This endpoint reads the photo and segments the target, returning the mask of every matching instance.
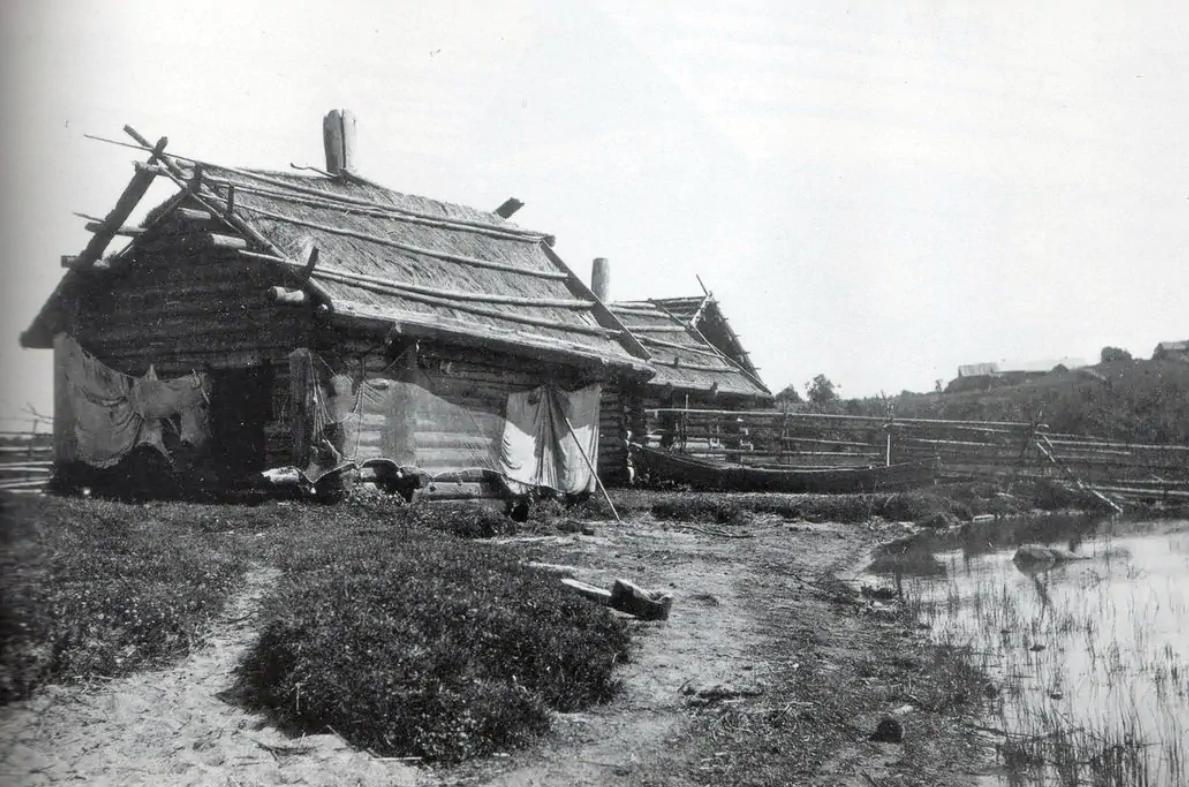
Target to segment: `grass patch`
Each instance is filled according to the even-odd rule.
[[[405,526],[398,537],[377,530],[351,532],[306,530],[279,558],[285,576],[266,604],[260,639],[245,660],[240,673],[247,698],[291,727],[320,732],[330,726],[353,744],[385,755],[418,756],[431,760],[455,761],[518,747],[548,727],[548,709],[570,711],[610,699],[617,689],[612,667],[627,657],[628,635],[625,624],[581,597],[558,593],[555,578],[524,567],[511,556],[492,547],[434,534],[415,523]]]
[[[745,524],[755,515],[772,515],[791,520],[804,520],[818,522],[860,523],[869,521],[875,517],[898,521],[917,520],[938,512],[953,513],[964,519],[972,518],[969,506],[953,499],[944,491],[914,491],[892,494],[803,495],[783,494],[680,493],[653,493],[648,509],[657,519],[690,522],[715,522],[721,524]]]
[[[178,504],[141,509],[116,503],[36,497],[0,498],[0,526],[4,548],[0,560],[0,704],[26,697],[40,685],[123,675],[183,656],[199,641],[212,618],[218,615],[247,565],[245,555],[228,543],[219,544],[202,534],[202,523],[209,520],[203,507]]]

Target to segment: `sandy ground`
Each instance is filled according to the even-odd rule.
[[[729,783],[731,751],[719,751],[704,722],[708,703],[742,713],[787,713],[805,703],[788,685],[790,670],[827,671],[868,656],[880,627],[897,625],[838,603],[835,576],[855,571],[875,543],[904,534],[902,527],[763,522],[749,528],[752,538],[728,538],[707,530],[696,532],[648,521],[625,524],[599,523],[595,536],[562,536],[505,543],[525,558],[561,566],[557,571],[606,587],[618,576],[675,596],[669,621],[633,624],[636,644],[632,662],[622,668],[624,691],[613,703],[582,713],[558,715],[553,733],[531,749],[455,768],[421,768],[353,751],[332,734],[291,738],[220,697],[231,685],[234,666],[253,636],[253,610],[275,576],[270,569],[253,570],[206,647],[176,667],[87,688],[50,688],[31,700],[0,709],[0,784],[358,785],[481,784],[496,786]],[[852,742],[816,753],[814,779],[789,783],[869,787],[895,771],[900,747],[865,740],[880,717],[874,712],[854,719]],[[722,684],[742,694],[707,703],[696,692]],[[960,784],[973,778],[957,773],[942,783]],[[796,634],[798,647],[785,649],[787,634]]]
[[[421,772],[402,763],[379,760],[353,750],[332,734],[292,738],[271,727],[263,718],[227,703],[220,696],[232,686],[234,667],[254,637],[253,614],[263,594],[276,577],[276,570],[258,568],[248,573],[244,588],[229,604],[224,616],[202,649],[172,669],[141,673],[95,687],[49,688],[28,701],[6,706],[0,713],[0,785],[78,784],[83,785],[166,785],[238,787],[265,785],[357,786],[414,785],[426,782]]]

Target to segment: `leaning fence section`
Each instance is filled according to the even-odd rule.
[[[0,492],[21,493],[35,493],[43,491],[48,485],[53,473],[53,444],[52,429],[39,420],[32,420],[28,429],[13,428],[0,431]]]
[[[645,444],[704,458],[747,465],[778,468],[839,467],[864,467],[936,460],[942,480],[1029,479],[1043,478],[1067,483],[1113,498],[1189,502],[1189,446],[1137,444],[1090,436],[1050,432],[1043,423],[905,418],[769,411],[706,410],[664,408],[647,410]]]

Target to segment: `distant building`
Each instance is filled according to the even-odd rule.
[[[1066,357],[1061,358],[1026,361],[1010,361],[990,362],[962,365],[958,366],[958,378],[950,383],[946,390],[950,393],[977,390],[985,390],[995,387],[1007,385],[1015,385],[1052,372],[1066,372],[1086,367],[1087,363],[1082,359]]]
[[[1185,362],[1189,362],[1189,340],[1184,340],[1180,341],[1168,341],[1159,343],[1156,348],[1151,360],[1173,360]]]
[[[987,377],[995,375],[999,370],[998,364],[993,362],[988,363],[981,363],[962,365],[958,366],[958,378],[977,377]]]

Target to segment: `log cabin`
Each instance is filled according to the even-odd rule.
[[[66,336],[93,361],[129,377],[201,375],[209,382],[209,438],[203,460],[223,485],[281,466],[312,467],[322,449],[357,464],[378,458],[415,466],[435,480],[431,488],[445,497],[489,496],[507,445],[510,401],[521,416],[544,413],[539,391],[575,392],[593,386],[619,388],[652,376],[649,354],[552,249],[553,238],[509,222],[519,200],[488,211],[397,192],[377,185],[354,171],[355,117],[337,109],[323,120],[326,172],[277,172],[223,166],[166,152],[167,140],[153,144],[126,126],[135,147],[149,154],[107,217],[87,225],[94,235],[80,256],[64,258],[65,275],[21,339],[22,347],[55,349],[56,451],[60,467],[78,459],[69,371],[60,342]],[[593,455],[580,457],[593,469],[598,438],[597,393],[592,438],[577,439],[567,399],[558,400],[555,424],[536,424],[561,441],[563,426]],[[177,194],[151,210],[138,226],[125,225],[149,185],[159,178],[176,184]],[[118,235],[130,239],[122,249],[108,254],[108,246]],[[547,485],[530,466],[517,477]]]
[[[769,406],[773,399],[713,295],[708,292],[700,297],[663,299],[612,303],[608,306],[650,354],[655,375],[647,380],[624,380],[620,384],[604,388],[602,422],[604,433],[603,475],[612,479],[620,477],[627,461],[614,434],[630,434],[632,442],[669,448],[675,441],[714,452],[710,455],[729,460],[746,435],[736,434],[695,435],[681,432],[677,419],[649,412],[657,408],[698,408],[722,410],[748,410]],[[592,288],[598,293],[605,288],[600,279],[606,275],[606,263],[597,261],[592,272]]]

